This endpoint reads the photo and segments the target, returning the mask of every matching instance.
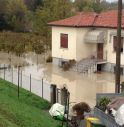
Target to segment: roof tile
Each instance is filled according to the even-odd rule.
[[[108,27],[115,28],[117,27],[117,23],[118,11],[116,10],[112,10],[110,11],[104,12],[100,14],[98,14],[94,12],[83,12],[79,13],[76,15],[69,18],[57,21],[55,21],[48,23],[49,25],[60,26],[64,26],[79,27],[86,27],[90,26],[101,27]],[[124,28],[124,9],[122,12],[122,28]]]
[[[77,15],[70,17],[69,18],[57,21],[54,21],[47,24],[52,25],[67,26],[78,26],[76,27],[81,26],[91,26],[93,22],[95,17],[97,14],[93,12],[80,12],[82,13],[78,13]]]

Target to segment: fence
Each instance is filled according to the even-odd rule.
[[[42,80],[35,79],[32,75],[33,74],[25,75],[24,72],[19,68],[21,67],[15,68],[11,68],[4,65],[3,64],[0,68],[0,76],[1,78],[10,82],[16,85],[18,85],[18,86],[30,91],[35,94],[49,101],[51,101],[50,88],[50,83],[44,79],[42,77]]]

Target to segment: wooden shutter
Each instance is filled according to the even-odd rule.
[[[113,43],[113,48],[115,52],[117,47],[117,40],[118,42],[117,37],[118,36],[114,36]],[[123,52],[123,37],[121,37],[121,52]]]
[[[117,36],[114,36],[113,39],[113,47],[114,51],[116,51],[117,43]]]
[[[60,38],[61,43],[61,47],[64,48],[68,48],[68,34],[61,34],[61,40]]]

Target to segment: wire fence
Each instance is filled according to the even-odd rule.
[[[11,67],[11,68],[4,65],[1,65],[0,68],[0,78],[1,78],[14,84],[27,90],[28,90],[33,93],[49,101],[51,101],[50,84],[49,82],[42,78],[41,80],[35,79],[32,74],[26,75],[24,73],[20,68],[21,67],[15,68]]]

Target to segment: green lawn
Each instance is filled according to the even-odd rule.
[[[1,79],[0,80],[0,127],[57,127],[58,122],[54,120],[49,116],[48,109],[50,106],[50,104],[46,101],[39,97],[23,89],[20,89],[20,96],[18,100],[17,93],[17,87],[14,85]]]

